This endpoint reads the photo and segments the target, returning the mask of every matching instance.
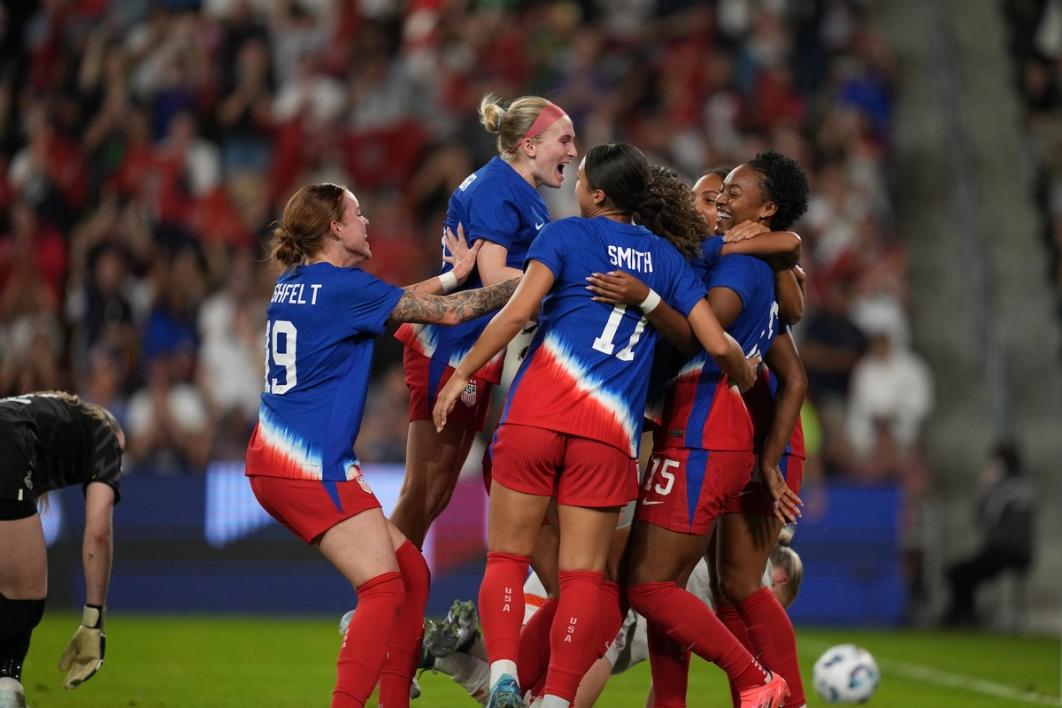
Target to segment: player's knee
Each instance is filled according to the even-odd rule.
[[[736,606],[740,604],[743,600],[760,589],[762,581],[761,576],[751,577],[747,573],[741,572],[741,568],[724,568],[719,579],[719,589],[722,595],[722,599],[728,604]]]
[[[7,638],[25,636],[27,639],[42,618],[45,604],[45,598],[31,599],[11,599],[0,593],[0,637]]]
[[[631,607],[637,612],[647,618],[654,617],[666,598],[667,593],[674,585],[667,586],[661,583],[632,583],[628,590],[628,596]]]
[[[433,520],[439,516],[445,509],[449,505],[455,487],[451,484],[438,483],[429,489],[428,497],[426,506],[429,514],[429,519]]]

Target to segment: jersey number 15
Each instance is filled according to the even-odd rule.
[[[284,394],[295,386],[297,382],[296,360],[297,330],[294,324],[287,320],[278,320],[274,322],[267,321],[266,340],[266,370],[264,388],[265,392],[280,395]],[[284,371],[283,378],[271,377],[270,360],[277,367],[282,367]]]

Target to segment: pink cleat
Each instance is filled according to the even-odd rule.
[[[786,682],[782,676],[773,672],[766,684],[741,691],[739,695],[740,703],[740,708],[782,708],[791,693]]]

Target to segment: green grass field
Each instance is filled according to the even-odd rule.
[[[315,707],[328,706],[339,639],[334,618],[278,619],[189,616],[114,616],[109,619],[106,664],[95,678],[74,691],[64,691],[55,665],[79,618],[72,614],[50,613],[35,632],[24,675],[30,707],[39,708]],[[999,708],[1029,705],[1062,705],[1058,698],[1060,657],[1058,640],[955,633],[798,629],[806,682],[810,683],[811,665],[822,650],[835,643],[854,642],[867,647],[879,661],[883,680],[870,705],[903,708],[938,708],[957,705],[969,708]],[[613,678],[598,705],[614,708],[641,708],[649,678],[648,664]],[[728,705],[728,697],[721,671],[695,659],[691,673],[688,705],[692,707]],[[426,674],[420,678],[425,696],[413,702],[413,708],[445,708],[477,705],[445,676]],[[824,705],[816,696],[810,696],[809,706]]]

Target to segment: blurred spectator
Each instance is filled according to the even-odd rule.
[[[211,423],[206,402],[201,392],[194,385],[179,380],[175,372],[181,368],[178,354],[162,351],[150,357],[146,364],[146,382],[143,388],[134,393],[129,402],[126,431],[128,436],[127,450],[134,472],[148,470],[155,474],[175,474],[204,470],[209,458],[211,443]]]
[[[1019,449],[1013,443],[1006,442],[996,445],[977,483],[975,506],[977,527],[984,533],[980,550],[971,557],[950,567],[951,603],[944,617],[945,623],[956,625],[972,625],[978,622],[975,604],[977,592],[982,583],[1008,570],[1022,575],[1027,572],[1033,558],[1035,494],[1032,484],[1024,472]]]
[[[199,311],[197,326],[201,344],[199,350],[198,377],[216,425],[214,458],[242,459],[246,451],[246,442],[257,416],[264,375],[264,299],[256,291],[256,265],[253,255],[247,251],[239,251],[232,255],[224,288],[206,299]]]
[[[927,365],[907,347],[905,324],[897,309],[884,307],[865,316],[862,325],[869,339],[868,353],[853,369],[847,417],[849,441],[857,459],[874,459],[884,431],[902,455],[911,451],[919,444],[922,424],[932,407],[932,379]]]
[[[114,350],[105,345],[97,345],[89,350],[87,357],[87,367],[80,383],[77,393],[82,399],[102,406],[111,412],[122,427],[126,429],[128,418],[128,400],[124,392],[126,388],[126,371],[123,367],[124,361]]]
[[[408,393],[401,364],[395,363],[373,379],[367,401],[367,406],[358,440],[358,450],[363,463],[404,460],[405,456],[408,407]]]
[[[819,309],[815,310],[806,318],[801,337],[801,353],[808,375],[809,395],[817,406],[826,438],[842,438],[844,415],[851,374],[866,348],[866,338],[848,315],[851,287],[845,279],[834,279],[824,283],[825,294]]]

